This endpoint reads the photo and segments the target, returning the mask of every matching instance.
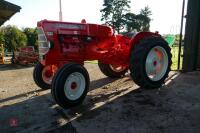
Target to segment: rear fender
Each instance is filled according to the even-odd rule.
[[[160,33],[159,35],[158,32],[152,33],[154,32],[138,32],[140,33],[136,34],[136,36],[134,36],[130,41],[131,47],[130,51],[131,49],[130,53],[131,52],[135,45],[136,44],[141,40],[144,38],[152,36],[157,37],[161,37]]]

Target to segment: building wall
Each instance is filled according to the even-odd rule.
[[[200,67],[200,0],[188,0],[188,6],[186,20],[185,40],[184,47],[184,52],[183,69],[185,71],[193,71]]]
[[[198,49],[197,53],[198,51],[197,62],[197,69],[200,69],[200,32],[199,34],[199,38]]]

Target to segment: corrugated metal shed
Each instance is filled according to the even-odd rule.
[[[198,50],[197,63],[196,69],[200,70],[200,41],[199,39]],[[200,39],[200,36],[199,37]]]
[[[6,21],[10,19],[14,14],[20,11],[21,7],[8,2],[3,0],[0,0],[0,26]]]
[[[187,14],[186,19],[187,17],[186,26],[185,39],[184,48],[184,52],[183,69],[185,71],[191,71],[196,70],[200,68],[200,0],[188,0],[188,5]]]

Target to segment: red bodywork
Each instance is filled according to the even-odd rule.
[[[75,62],[80,64],[84,64],[84,61],[89,60],[98,60],[105,64],[111,64],[114,66],[124,66],[128,67],[129,65],[131,51],[135,44],[140,40],[145,37],[152,36],[161,36],[157,33],[145,32],[141,32],[136,35],[132,38],[127,37],[122,35],[115,35],[112,28],[103,25],[93,24],[82,23],[60,22],[43,20],[43,21],[38,22],[38,28],[42,28],[45,34],[47,39],[53,46],[44,56],[43,54],[43,59],[40,60],[42,64],[46,66],[49,65],[53,65],[59,67],[69,62]]]

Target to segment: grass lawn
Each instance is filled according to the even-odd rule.
[[[172,59],[172,63],[171,70],[177,70],[178,62],[178,46],[173,46],[172,48],[171,46]],[[96,60],[92,61],[85,61],[85,63],[98,64],[98,61]],[[181,70],[182,66],[183,58],[181,57],[180,68]],[[181,55],[183,53],[183,49],[182,48],[182,52]]]
[[[85,63],[96,64],[98,64],[98,60],[95,60],[91,61],[85,61]]]
[[[172,63],[171,70],[177,70],[178,66],[177,68],[178,64],[178,48],[179,50],[178,46],[173,46],[172,48],[171,46],[172,59]],[[181,55],[180,65],[180,69],[182,69],[183,58]],[[182,56],[183,54],[183,49],[182,47],[181,54]]]

